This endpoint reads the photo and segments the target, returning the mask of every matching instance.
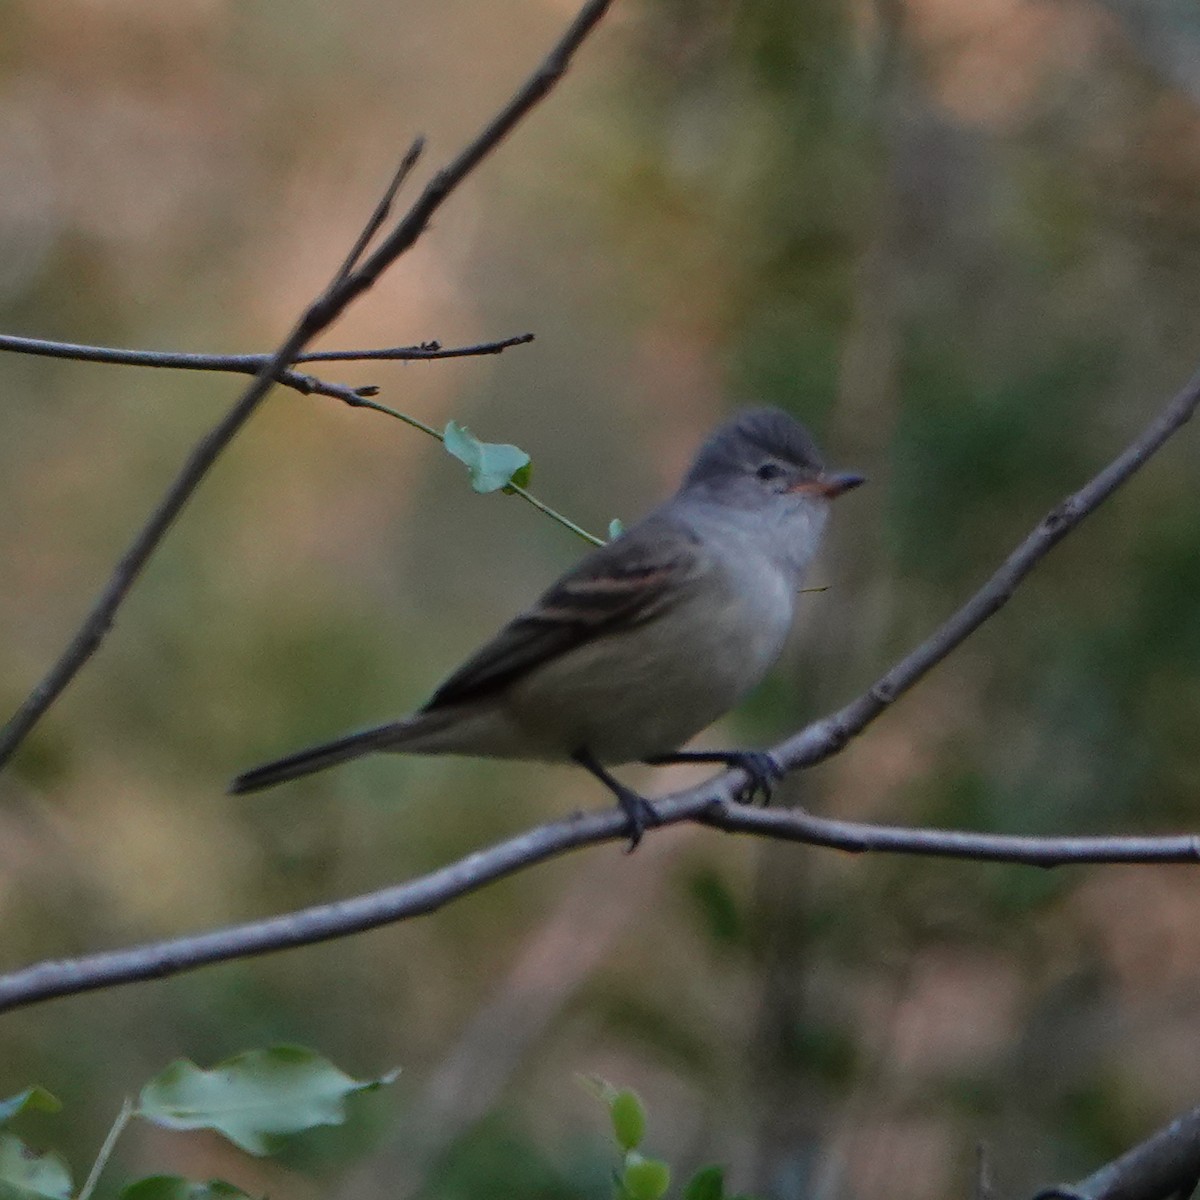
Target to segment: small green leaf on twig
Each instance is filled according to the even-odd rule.
[[[480,493],[488,493],[513,487],[526,487],[530,480],[532,467],[529,454],[514,445],[482,442],[466,428],[450,420],[444,429],[443,438],[446,451],[467,465],[473,489]]]
[[[50,1113],[59,1112],[62,1107],[61,1102],[53,1095],[39,1086],[35,1086],[0,1101],[0,1124],[7,1122],[23,1111],[33,1110]]]
[[[311,1050],[301,1047],[284,1045],[241,1053],[206,1072],[187,1060],[177,1060],[144,1087],[136,1114],[168,1129],[213,1129],[246,1151],[261,1156],[273,1152],[272,1139],[324,1125],[342,1124],[345,1119],[345,1100],[350,1094],[371,1090],[394,1080],[395,1072],[374,1080],[357,1081]]]
[[[618,518],[613,518],[608,525],[608,538],[610,541],[620,536],[624,532],[625,527],[622,521]]]

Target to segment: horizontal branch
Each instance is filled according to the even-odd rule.
[[[214,354],[141,350],[58,342],[0,334],[0,350],[36,356],[117,365],[256,375],[271,361],[272,356],[265,354]],[[436,340],[413,346],[357,350],[311,352],[299,354],[291,362],[398,361],[426,361],[498,354],[509,348],[533,342],[534,334],[527,333],[496,341],[458,347],[443,348]],[[365,400],[378,395],[380,389],[374,385],[351,386],[332,382],[288,368],[275,372],[275,382],[305,395],[322,395],[340,400],[352,406],[362,407]]]
[[[1200,835],[1076,837],[1028,836],[980,833],[929,828],[891,827],[816,817],[800,809],[757,809],[734,803],[713,806],[695,819],[730,832],[745,833],[857,853],[870,852],[1009,863],[1050,868],[1066,865],[1132,863],[1200,864]]]
[[[0,350],[36,356],[115,365],[237,373],[255,375],[273,358],[268,354],[214,354],[142,350],[58,342],[32,338],[0,334]],[[498,354],[509,348],[530,343],[535,339],[531,332],[494,341],[465,346],[445,348],[436,340],[408,346],[358,350],[316,351],[299,354],[292,362],[425,361]],[[288,383],[287,378],[280,377],[279,382]]]
[[[271,359],[265,354],[240,354],[226,355],[138,350],[57,342],[0,334],[0,351],[24,352],[30,355],[109,364],[256,375]],[[535,334],[527,333],[492,342],[446,348],[434,340],[414,346],[362,350],[318,351],[299,354],[292,362],[399,361],[424,361],[499,354],[508,348],[531,343]],[[435,438],[444,441],[443,433],[417,418],[374,401],[380,390],[376,385],[344,385],[290,369],[277,371],[274,381],[304,395],[320,395],[337,399],[352,407],[369,408],[399,420]],[[507,489],[591,545],[602,545],[604,540],[590,533],[522,486],[511,483]]]
[[[609,808],[537,827],[423,876],[378,891],[261,920],[117,951],[41,963],[0,977],[0,1011],[101,988],[175,975],[198,967],[313,944],[431,913],[449,902],[544,861],[583,847],[628,839],[627,819],[619,809]],[[1200,838],[1193,836],[1126,838],[1030,838],[941,830],[878,826],[820,818],[799,810],[755,810],[732,800],[739,773],[730,771],[699,786],[655,802],[663,826],[695,820],[721,829],[861,853],[877,852],[1018,863],[1049,867],[1088,863],[1200,863]]]
[[[415,346],[386,349],[331,351],[316,351],[301,355],[296,362],[310,362],[372,361],[376,360],[397,361],[424,361],[499,354],[510,348],[531,343],[536,339],[534,333],[524,333],[496,341],[446,348],[435,340]]]

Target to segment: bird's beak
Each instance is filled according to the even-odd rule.
[[[844,493],[860,486],[867,481],[865,476],[851,472],[822,472],[814,479],[806,480],[787,489],[792,492],[806,492],[830,499],[836,498]]]

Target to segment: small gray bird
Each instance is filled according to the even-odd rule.
[[[675,495],[609,543],[592,551],[446,680],[416,714],[261,765],[235,778],[228,790],[237,793],[259,790],[372,752],[456,755],[577,762],[609,787],[628,817],[632,849],[658,816],[650,802],[609,774],[606,764],[709,762],[741,767],[751,780],[743,798],[769,794],[781,768],[768,754],[754,750],[679,752],[680,746],[740,701],[775,663],[791,625],[802,574],[817,550],[832,499],[864,482],[859,474],[827,472],[807,430],[782,410],[746,410],[719,427],[702,447]]]

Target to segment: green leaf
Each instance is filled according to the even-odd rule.
[[[62,1159],[52,1152],[38,1153],[11,1134],[0,1134],[0,1200],[41,1200],[46,1197],[55,1200],[68,1200],[73,1190],[70,1173]]]
[[[622,521],[618,518],[614,518],[609,522],[608,529],[608,538],[610,541],[620,536],[624,532],[625,527]]]
[[[262,1156],[272,1153],[272,1138],[298,1133],[320,1125],[342,1124],[345,1119],[345,1098],[354,1093],[371,1090],[394,1080],[395,1072],[375,1080],[357,1081],[311,1050],[301,1047],[283,1045],[242,1053],[205,1072],[186,1059],[174,1062],[142,1089],[137,1114],[167,1129],[212,1129],[251,1154]]]
[[[20,1093],[0,1101],[0,1124],[7,1122],[23,1111],[34,1110],[51,1113],[59,1112],[62,1107],[61,1102],[53,1095],[39,1086],[34,1086]]]
[[[251,1200],[247,1193],[227,1182],[215,1179],[203,1182],[189,1180],[180,1176],[160,1175],[137,1180],[120,1191],[120,1200]]]
[[[609,1102],[610,1115],[616,1140],[622,1151],[636,1150],[644,1138],[646,1120],[644,1107],[636,1093],[628,1089],[622,1089],[612,1096]]]
[[[514,445],[482,442],[465,427],[449,420],[443,434],[445,450],[467,466],[474,490],[480,493],[489,493],[515,485],[523,487],[529,483],[532,468],[530,455]]]
[[[727,1200],[724,1188],[724,1168],[720,1166],[708,1166],[698,1171],[686,1185],[683,1195],[683,1200]]]
[[[667,1191],[670,1181],[670,1172],[667,1164],[659,1160],[644,1159],[636,1155],[631,1155],[622,1174],[621,1183],[631,1200],[659,1200]]]

